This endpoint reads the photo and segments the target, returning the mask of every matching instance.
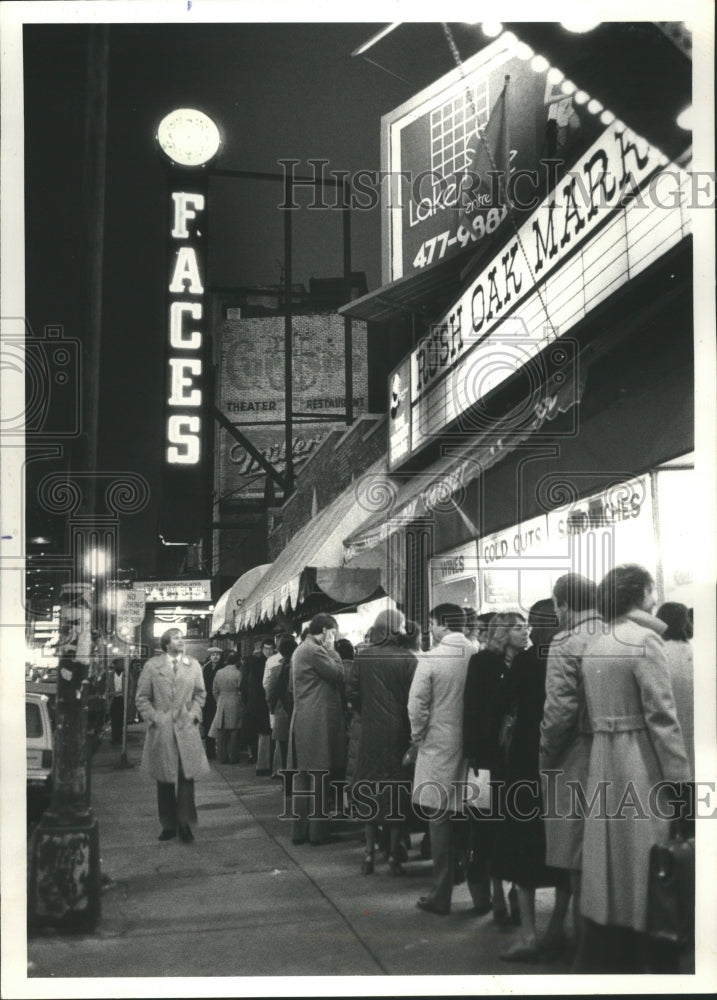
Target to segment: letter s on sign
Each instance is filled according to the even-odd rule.
[[[167,435],[169,444],[167,451],[167,461],[171,464],[198,464],[200,457],[200,444],[199,435],[201,423],[199,417],[195,416],[172,415],[168,421],[168,431]]]

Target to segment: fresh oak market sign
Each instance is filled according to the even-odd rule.
[[[389,421],[389,467],[396,468],[555,340],[582,319],[598,303],[681,240],[689,231],[689,217],[684,205],[687,175],[673,167],[665,171],[666,157],[620,124],[607,129],[468,288],[410,355],[410,368],[404,360],[399,368],[401,388],[408,391],[398,420]],[[395,373],[389,378],[389,395],[395,391]],[[545,285],[550,285],[541,298],[538,288]],[[549,301],[549,316],[545,314],[544,300]]]

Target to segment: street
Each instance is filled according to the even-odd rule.
[[[392,878],[381,861],[372,876],[361,876],[361,826],[354,822],[337,826],[338,841],[320,848],[291,845],[290,823],[277,819],[283,798],[281,781],[255,777],[252,765],[213,765],[210,777],[196,784],[199,822],[195,844],[159,843],[154,784],[138,773],[144,728],[137,724],[128,731],[128,760],[136,766],[119,770],[119,749],[105,740],[93,757],[92,806],[99,823],[104,886],[100,926],[93,935],[64,937],[44,931],[28,941],[28,977],[269,976],[311,976],[502,975],[568,972],[567,965],[558,961],[545,965],[510,965],[499,958],[519,929],[496,928],[490,916],[474,916],[465,884],[455,889],[452,914],[445,918],[417,910],[415,900],[430,888],[431,863],[420,859],[420,836],[414,833],[405,878]],[[553,891],[538,890],[539,928],[546,924]]]

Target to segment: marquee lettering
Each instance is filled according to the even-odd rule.
[[[605,132],[522,227],[519,234],[510,241],[464,292],[450,314],[439,319],[413,353],[415,378],[412,383],[412,402],[463,355],[485,339],[510,310],[562,263],[578,241],[585,241],[608,212],[619,210],[627,196],[632,198],[656,171],[666,165],[663,155],[625,129],[612,127]],[[462,308],[470,312],[470,327],[473,335],[464,341],[460,332]]]

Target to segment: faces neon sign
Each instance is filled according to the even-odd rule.
[[[203,302],[200,298],[204,293],[197,249],[202,234],[196,227],[205,208],[205,196],[198,193],[174,192],[172,196],[173,205],[171,237],[176,248],[175,259],[169,289],[170,296],[169,305],[168,407],[166,460],[169,464],[196,465],[201,459],[203,346]]]

